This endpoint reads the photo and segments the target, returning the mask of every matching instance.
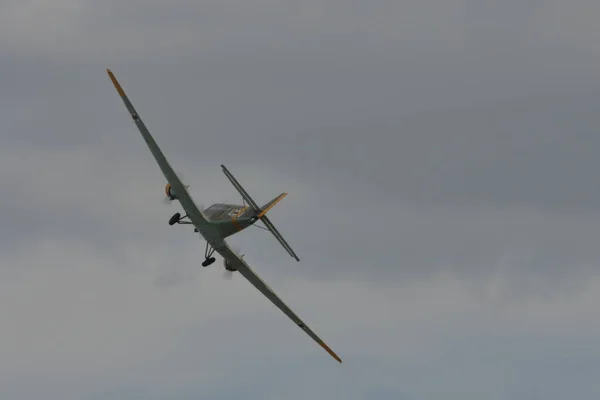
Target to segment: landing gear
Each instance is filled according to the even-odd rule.
[[[202,263],[202,267],[206,267],[210,265],[215,262],[215,258],[212,256],[215,250],[208,242],[206,242],[205,259]],[[189,221],[184,221],[182,220],[188,216],[186,214],[182,217],[180,213],[175,213],[168,221],[169,225],[180,224],[193,224]],[[194,232],[198,232],[198,228],[194,228]]]
[[[191,224],[191,222],[189,221],[183,221],[187,216],[188,215],[181,216],[181,214],[179,213],[175,213],[169,220],[168,222],[171,226],[175,224]]]
[[[181,218],[181,214],[179,213],[175,213],[169,220],[169,225],[174,225],[174,224],[179,222]]]
[[[215,251],[213,247],[207,242],[206,244],[205,255],[205,261],[202,262],[202,267],[206,267],[210,265],[215,262],[215,258],[211,256]]]
[[[215,258],[213,257],[209,257],[211,258],[208,258],[204,261],[203,261],[201,265],[204,267],[206,267],[210,265],[215,262]]]

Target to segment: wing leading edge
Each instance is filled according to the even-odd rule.
[[[340,363],[342,362],[341,358],[303,322],[248,265],[242,258],[238,255],[223,241],[223,244],[215,247],[215,250],[221,254],[241,274],[297,325],[325,350],[336,360]]]
[[[197,207],[181,181],[175,173],[157,144],[141,119],[130,101],[119,83],[110,69],[107,69],[107,73],[134,121],[165,177],[168,182],[174,190],[180,203],[191,221],[208,240],[210,239],[210,229],[211,225],[202,213]]]

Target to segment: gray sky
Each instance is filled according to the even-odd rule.
[[[600,250],[599,127],[600,3],[592,1],[464,1],[452,0],[283,2],[267,0],[146,1],[6,0],[0,2],[0,180],[5,195],[0,207],[0,396],[4,399],[98,400],[135,399],[387,399],[469,400],[597,398],[600,394]],[[287,190],[291,194],[271,212],[272,219],[303,261],[296,264],[268,233],[252,228],[232,238],[258,273],[345,361],[339,366],[241,276],[225,281],[221,261],[206,269],[200,267],[205,243],[184,226],[169,227],[166,220],[180,207],[163,205],[163,177],[104,71],[111,68],[176,170],[181,172],[198,204],[241,200],[219,169],[225,163],[259,203]]]

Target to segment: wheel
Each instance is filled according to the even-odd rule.
[[[181,214],[179,213],[175,213],[169,220],[169,225],[173,225],[179,221],[181,217]]]
[[[213,257],[211,257],[202,262],[202,266],[205,267],[209,266],[210,265],[215,262],[215,258]]]

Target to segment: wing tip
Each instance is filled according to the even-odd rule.
[[[319,343],[333,358],[341,364],[342,362],[341,358],[323,342],[322,342],[320,343]]]
[[[126,97],[124,90],[122,88],[114,75],[111,70],[107,68],[106,70],[108,75],[120,96],[122,97]]]

